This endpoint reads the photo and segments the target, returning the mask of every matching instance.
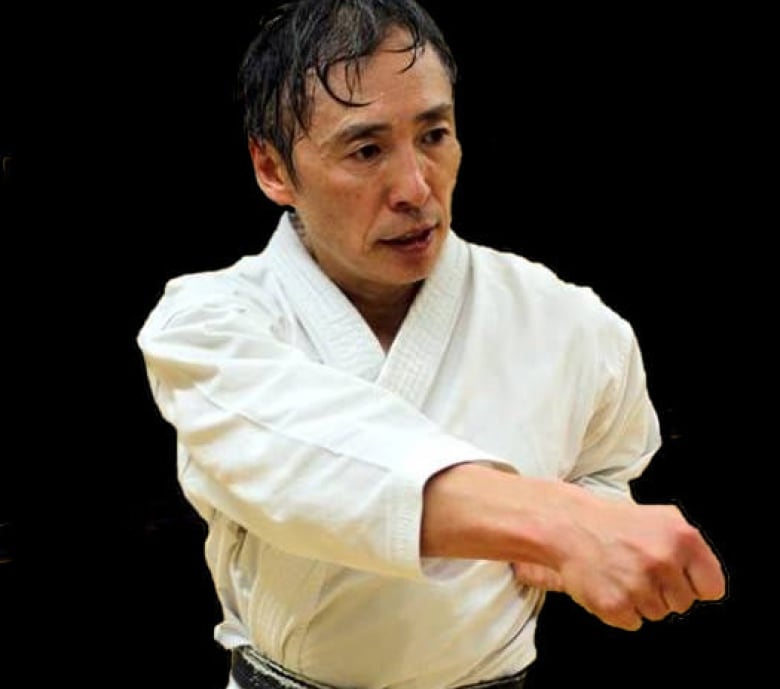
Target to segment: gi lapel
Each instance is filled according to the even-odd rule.
[[[279,224],[268,245],[267,251],[279,272],[280,281],[297,317],[300,321],[324,363],[371,381],[375,380],[385,359],[385,354],[375,335],[354,306],[334,283],[326,277],[300,241],[287,213],[280,220]]]
[[[469,267],[469,252],[465,242],[451,231],[446,238],[439,261],[419,292],[386,357],[378,340],[358,311],[334,283],[325,276],[300,241],[287,214],[284,214],[266,250],[277,268],[286,294],[309,337],[325,363],[376,383],[399,395],[418,409],[422,407],[449,342],[463,302]]]
[[[446,239],[439,261],[416,297],[404,322],[390,349],[377,381],[382,386],[397,393],[417,408],[421,409],[436,375],[449,342],[463,303],[469,268],[469,251],[464,241],[450,231]]]

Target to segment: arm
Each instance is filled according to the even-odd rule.
[[[672,611],[685,612],[697,599],[714,600],[724,596],[725,580],[720,564],[700,533],[673,506],[638,505],[630,501],[604,498],[581,487],[561,481],[512,475],[479,465],[465,464],[439,472],[426,485],[422,530],[422,551],[429,556],[479,558],[519,562],[525,579],[540,586],[561,591],[608,624],[628,630],[639,629],[643,618],[657,621]]]
[[[397,395],[352,375],[312,361],[278,335],[278,324],[261,305],[239,297],[221,283],[205,280],[201,286],[188,284],[172,289],[141,330],[138,341],[146,363],[153,395],[162,415],[175,428],[180,450],[179,477],[185,494],[207,520],[215,509],[276,547],[295,554],[395,576],[422,577],[419,548],[423,485],[430,475],[454,463],[488,456],[473,446],[447,434]]]
[[[607,383],[585,432],[580,450],[567,479],[605,497],[631,499],[630,482],[639,477],[662,444],[657,415],[648,394],[645,369],[637,340],[631,327],[624,321],[618,320],[610,338],[604,338],[603,350],[616,352],[613,356],[604,356],[604,365],[608,370]],[[607,361],[614,362],[610,368]]]
[[[606,623],[626,629],[638,629],[643,618],[657,620],[672,612],[684,612],[698,599],[718,599],[724,594],[725,580],[719,562],[698,530],[688,523],[676,507],[663,505],[636,505],[631,498],[629,482],[641,474],[660,444],[657,418],[647,393],[645,373],[636,339],[628,324],[618,319],[616,328],[608,328],[599,350],[606,381],[583,437],[579,453],[564,481],[503,474],[485,467],[464,465],[444,470],[431,479],[426,487],[423,520],[423,552],[430,555],[485,558],[511,561],[519,581],[546,589],[562,591]]]

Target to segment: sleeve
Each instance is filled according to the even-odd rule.
[[[186,496],[207,520],[211,509],[218,511],[271,544],[290,553],[384,574],[416,578],[425,576],[418,547],[424,482],[437,471],[464,461],[504,462],[445,432],[399,396],[358,377],[313,361],[274,334],[273,317],[255,302],[207,288],[194,298],[164,297],[139,332],[138,341],[145,362],[153,397],[163,417],[175,428],[180,449],[179,478]]]
[[[606,497],[631,498],[630,483],[641,475],[661,445],[661,439],[658,418],[648,393],[645,370],[638,342],[632,328],[624,321],[619,321],[618,336],[619,347],[612,366],[606,365],[608,372],[608,382],[602,395],[600,403],[587,428],[580,454],[569,477],[574,482]]]

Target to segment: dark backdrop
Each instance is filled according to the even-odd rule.
[[[134,337],[169,277],[220,266],[263,248],[277,215],[255,187],[230,90],[241,53],[266,2],[240,7],[193,5],[179,11],[135,7],[5,14],[5,96],[2,131],[4,216],[7,220],[6,314],[10,347],[6,375],[16,403],[8,432],[17,442],[3,460],[1,603],[10,612],[5,655],[25,672],[54,672],[81,685],[223,689],[227,659],[211,639],[218,612],[201,555],[204,530],[180,495],[175,478],[174,438],[152,404]],[[753,386],[771,372],[762,366],[766,285],[761,269],[743,270],[763,249],[751,242],[752,232],[767,225],[753,211],[765,187],[752,168],[757,97],[745,75],[745,32],[755,25],[752,18],[658,8],[509,10],[508,2],[426,3],[446,32],[462,67],[456,102],[464,162],[455,200],[454,227],[462,236],[543,261],[567,279],[591,286],[635,326],[643,347],[651,392],[661,418],[665,445],[635,489],[641,500],[678,503],[711,540],[730,574],[727,600],[629,633],[608,629],[563,597],[551,595],[538,629],[540,655],[531,686],[667,687],[722,686],[740,670],[749,679],[756,666],[752,653],[734,650],[741,639],[750,647],[756,629],[746,618],[748,530],[766,457],[762,406]]]

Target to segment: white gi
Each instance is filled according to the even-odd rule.
[[[657,418],[647,394],[642,358],[630,325],[602,303],[590,289],[563,282],[548,269],[519,256],[468,243],[450,231],[436,267],[422,287],[387,355],[352,303],[317,267],[284,214],[265,251],[222,270],[172,279],[138,335],[157,406],[178,433],[178,475],[185,495],[210,526],[205,554],[225,616],[214,635],[227,649],[247,643],[292,671],[338,687],[368,689],[443,689],[518,672],[535,658],[534,631],[542,594],[515,585],[509,563],[421,558],[419,548],[423,485],[437,470],[474,459],[524,474],[565,478],[607,494],[630,496],[628,482],[640,474],[660,445]]]

